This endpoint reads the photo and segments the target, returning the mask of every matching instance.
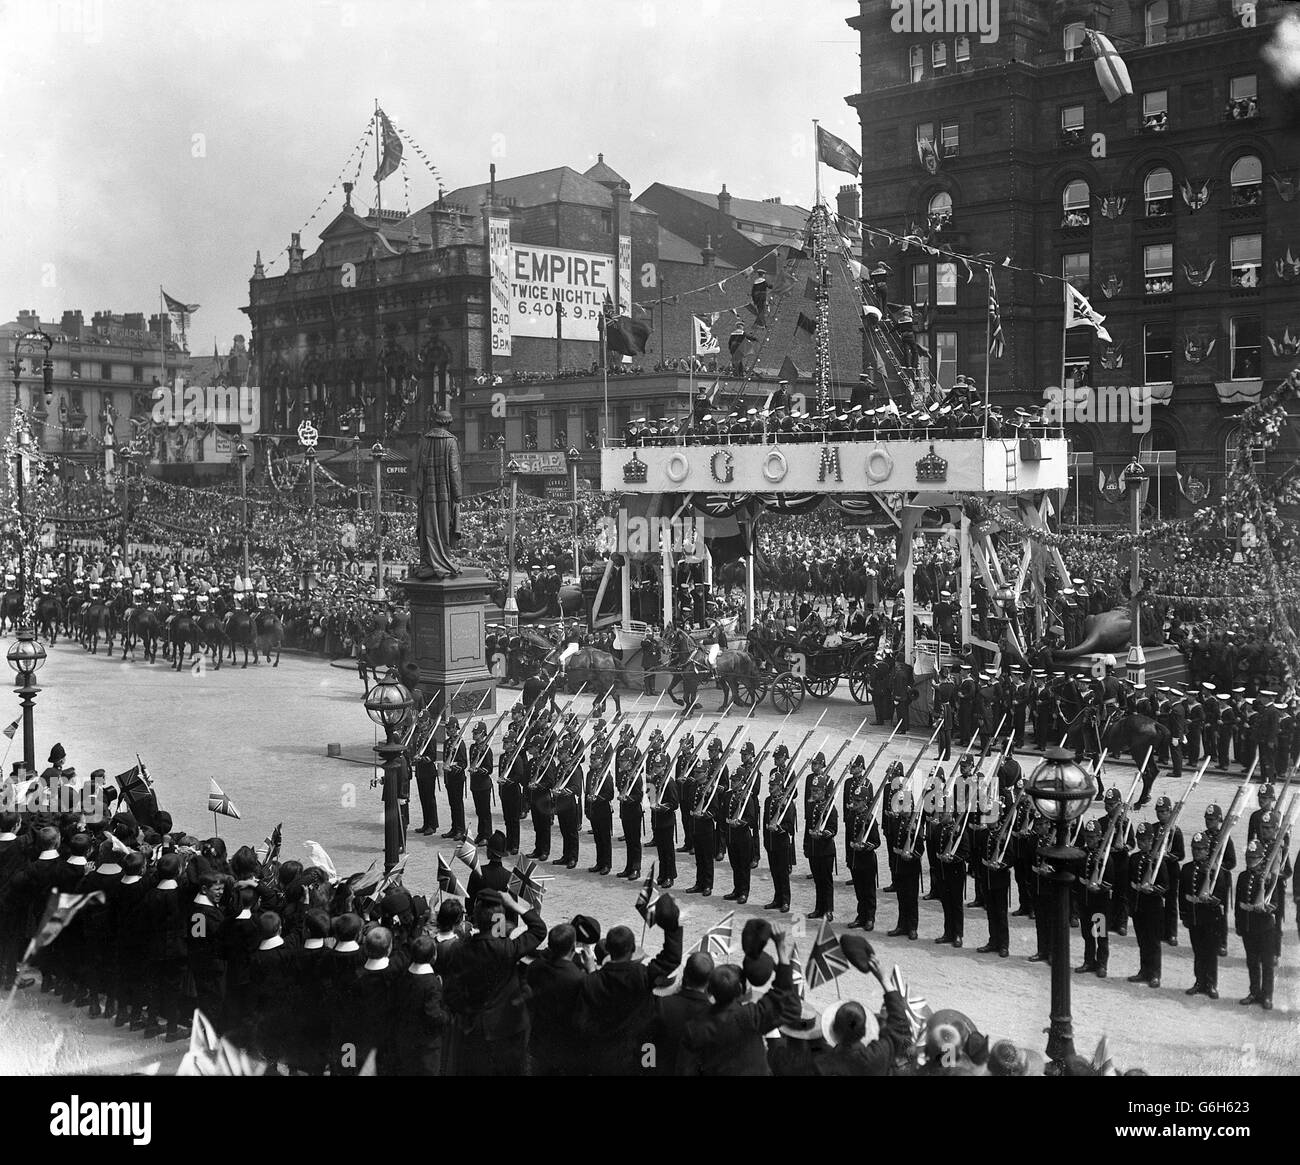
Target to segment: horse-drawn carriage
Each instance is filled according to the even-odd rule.
[[[752,639],[749,646],[769,670],[789,673],[802,687],[804,693],[815,699],[826,699],[834,692],[840,680],[848,677],[851,696],[860,704],[870,703],[870,673],[875,653],[872,639],[846,637],[840,633],[802,632],[790,627],[785,634],[775,639]]]

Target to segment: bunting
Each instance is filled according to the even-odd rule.
[[[1134,93],[1126,64],[1108,37],[1092,29],[1085,29],[1085,34],[1094,54],[1094,67],[1099,84],[1108,101],[1112,103],[1122,96],[1130,96]]]

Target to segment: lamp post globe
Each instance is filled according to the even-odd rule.
[[[1071,977],[1070,936],[1071,885],[1076,880],[1071,868],[1083,857],[1082,852],[1069,844],[1070,823],[1082,815],[1095,798],[1098,784],[1092,774],[1074,761],[1072,753],[1064,748],[1051,747],[1046,750],[1044,761],[1035,768],[1026,785],[1026,792],[1036,810],[1056,827],[1055,844],[1038,849],[1038,858],[1050,867],[1051,873],[1045,876],[1055,885],[1051,922],[1051,1001],[1046,1056],[1058,1074],[1074,1051],[1071,1009]]]
[[[372,721],[384,729],[385,739],[374,747],[383,763],[384,841],[384,867],[386,872],[393,869],[405,847],[405,824],[402,807],[406,798],[409,779],[404,760],[402,743],[394,739],[397,730],[413,706],[413,695],[398,679],[396,670],[390,667],[385,675],[369,688],[363,705]]]
[[[47,654],[44,645],[37,639],[33,630],[25,627],[17,631],[16,638],[7,651],[7,659],[19,682],[23,682],[25,675],[32,675],[43,667]]]

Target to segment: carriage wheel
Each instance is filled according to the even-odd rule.
[[[814,676],[810,675],[805,678],[803,682],[806,693],[816,699],[825,699],[833,692],[838,682],[838,676],[834,675],[828,676]]]
[[[737,703],[744,707],[751,707],[762,701],[766,693],[764,681],[760,678],[740,677],[737,681],[735,687]]]
[[[779,713],[786,714],[798,710],[804,700],[804,687],[790,672],[782,672],[774,681],[771,690],[772,703]]]
[[[867,667],[863,666],[852,671],[849,677],[849,684],[850,694],[857,703],[863,705],[871,703],[870,672]]]

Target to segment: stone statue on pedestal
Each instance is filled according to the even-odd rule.
[[[448,428],[452,422],[451,414],[440,408],[433,416],[432,427],[421,437],[411,469],[411,485],[417,509],[416,533],[419,557],[411,572],[414,579],[427,580],[453,577],[461,573],[461,566],[456,556],[460,541],[458,522],[462,485],[459,444]]]

